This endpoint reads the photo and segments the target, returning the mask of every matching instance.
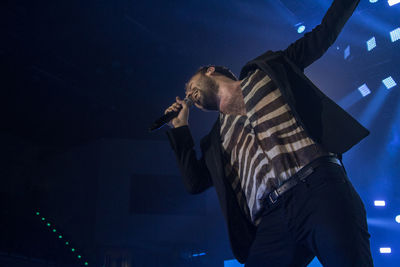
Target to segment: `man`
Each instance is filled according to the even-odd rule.
[[[321,92],[303,73],[304,69],[320,57],[336,39],[342,28],[358,4],[358,0],[335,0],[328,10],[320,25],[282,51],[275,52],[269,51],[246,64],[242,69],[239,81],[226,67],[210,66],[201,68],[186,85],[186,95],[199,109],[219,111],[219,117],[210,133],[201,140],[202,157],[197,160],[188,124],[188,105],[178,98],[165,112],[180,110],[179,115],[171,121],[172,127],[167,134],[177,157],[185,186],[190,193],[201,193],[211,186],[215,187],[227,225],[232,249],[236,258],[247,266],[306,266],[316,255],[324,266],[373,266],[364,205],[348,179],[341,161],[341,155],[370,133],[347,113]]]

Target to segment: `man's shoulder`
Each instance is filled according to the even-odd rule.
[[[241,70],[239,79],[244,79],[249,73],[250,72],[258,68],[259,68],[259,62],[263,62],[265,63],[272,60],[276,60],[278,58],[283,56],[284,52],[280,50],[276,51],[269,50],[251,60],[246,63]]]
[[[269,60],[274,59],[278,57],[283,55],[283,51],[279,50],[280,51],[276,51],[268,50],[254,59],[255,60]]]

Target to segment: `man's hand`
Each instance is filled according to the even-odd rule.
[[[188,125],[189,109],[186,103],[178,97],[176,97],[176,102],[166,109],[164,113],[165,114],[172,111],[178,111],[181,107],[181,109],[177,117],[174,118],[167,124],[171,127],[175,128],[183,126]]]

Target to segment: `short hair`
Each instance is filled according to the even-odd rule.
[[[217,73],[225,76],[231,79],[236,81],[238,80],[237,78],[229,68],[223,66],[207,65],[208,66],[203,66],[199,68],[195,74],[195,75],[199,73],[204,74],[206,73],[208,68],[210,67],[214,67],[215,69],[215,73]]]

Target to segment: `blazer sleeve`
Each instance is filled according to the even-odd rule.
[[[194,148],[194,144],[193,139],[188,126],[181,126],[183,127],[173,128],[168,130],[167,135],[171,145],[175,153],[182,176],[184,185],[187,191],[191,194],[197,194],[202,192],[212,186],[212,182],[211,177],[203,156],[198,160]]]
[[[326,51],[335,41],[347,21],[353,13],[359,2],[359,0],[335,0],[330,7],[322,20],[321,24],[315,27],[312,31],[307,33],[301,38],[290,45],[284,52],[288,58],[302,70],[304,69],[322,56]]]

